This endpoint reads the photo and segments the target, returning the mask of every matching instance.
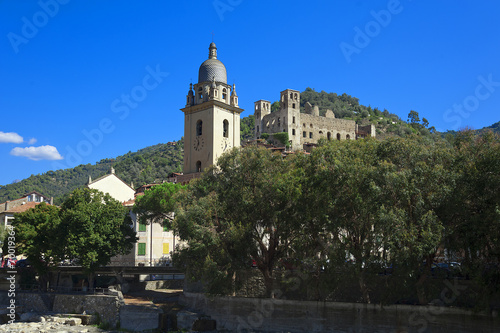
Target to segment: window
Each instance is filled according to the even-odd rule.
[[[139,230],[137,231],[141,232],[145,232],[146,230],[146,225],[142,223],[139,222]]]
[[[163,232],[168,232],[169,230],[167,226],[163,226]]]
[[[306,131],[303,131],[303,137],[306,138],[307,136],[307,135]]]
[[[292,129],[292,135],[295,135],[295,129]]]
[[[196,124],[196,135],[198,136],[202,135],[202,121],[200,120],[198,120]]]
[[[223,122],[223,137],[228,138],[229,134],[228,135],[229,128],[229,124],[228,120],[225,119]]]
[[[293,116],[293,120],[292,123],[295,124],[295,116]]]
[[[259,126],[257,126],[257,132],[259,132]]]
[[[339,132],[337,135],[337,140],[341,140],[341,136]]]
[[[311,132],[309,132],[309,138],[312,139],[313,137],[313,133]]]
[[[295,103],[293,103],[292,106],[292,108],[296,109],[295,108]]]
[[[170,253],[169,248],[169,243],[163,243],[163,254],[168,254]]]
[[[348,140],[350,139],[350,135],[348,133],[346,136],[347,141]]]
[[[201,172],[201,161],[197,161],[196,164],[196,172]]]
[[[226,88],[224,88],[222,93],[222,97],[225,101],[227,95],[227,91]]]
[[[331,140],[331,134],[329,131],[327,134],[327,139],[330,140]]]
[[[138,243],[138,250],[137,255],[142,256],[146,254],[146,243]]]

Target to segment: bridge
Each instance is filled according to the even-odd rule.
[[[168,275],[172,274],[176,275],[185,274],[179,269],[174,267],[164,266],[103,266],[105,267],[100,267],[95,270],[95,274],[124,274],[131,275],[142,274],[146,275],[151,274],[159,274]],[[57,273],[59,272],[64,273],[80,274],[84,272],[84,269],[80,266],[58,266],[56,267],[51,267],[49,271]],[[30,268],[22,267],[15,268],[0,268],[0,274],[15,274]]]

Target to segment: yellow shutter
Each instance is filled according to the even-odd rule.
[[[163,243],[163,254],[169,254],[170,250],[169,252],[169,243]]]

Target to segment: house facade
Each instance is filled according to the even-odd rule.
[[[53,204],[53,199],[43,195],[35,191],[33,191],[21,197],[21,198],[5,202],[0,204],[0,223],[5,227],[11,225],[14,218],[14,214],[22,212],[34,207],[42,202],[46,202],[48,204]]]
[[[135,202],[135,198],[141,195],[156,184],[144,185],[135,190],[116,175],[112,167],[110,173],[93,181],[89,178],[88,187],[109,194],[129,209],[129,213],[131,217],[133,230],[136,232],[138,239],[130,253],[125,255],[119,255],[111,258],[110,266],[163,266],[171,263],[171,254],[179,240],[173,233],[157,223],[151,224],[141,224],[136,214],[132,212],[132,208]]]

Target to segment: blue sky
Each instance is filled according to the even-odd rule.
[[[183,134],[183,108],[190,81],[196,84],[199,65],[206,59],[213,32],[219,58],[227,68],[229,85],[235,83],[240,105],[245,111],[241,116],[248,116],[259,99],[278,100],[280,91],[288,88],[302,91],[307,87],[339,94],[346,93],[359,98],[361,104],[388,110],[406,120],[409,110],[415,110],[439,130],[486,127],[500,120],[500,28],[498,21],[500,1],[429,0],[301,1],[219,0],[197,1],[146,1],[48,0],[34,1],[0,0],[0,161],[0,185],[51,170],[66,168],[114,157],[152,145],[180,139]]]

